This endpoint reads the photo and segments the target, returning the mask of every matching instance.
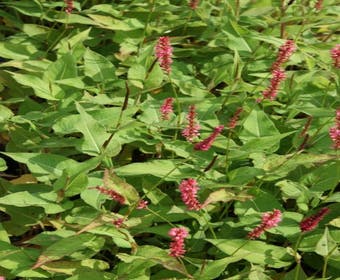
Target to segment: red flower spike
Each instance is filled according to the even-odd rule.
[[[317,1],[314,6],[315,9],[320,11],[322,8],[323,0],[317,0]]]
[[[262,215],[262,219],[261,224],[248,233],[248,238],[251,239],[255,239],[259,237],[264,231],[272,228],[277,226],[282,219],[282,214],[280,210],[276,209],[275,209],[271,212],[267,212]]]
[[[331,48],[330,54],[331,52],[331,56],[333,60],[334,66],[336,68],[340,68],[340,44],[337,44],[332,50]]]
[[[162,120],[168,120],[170,119],[170,115],[173,111],[173,106],[174,98],[173,98],[169,97],[171,98],[166,98],[163,103],[161,107],[160,108],[161,116]]]
[[[272,76],[273,74],[270,85],[263,93],[263,98],[271,100],[273,100],[275,99],[278,92],[279,87],[281,82],[286,78],[285,72],[281,69],[280,69],[273,70],[272,74]]]
[[[171,237],[172,241],[170,244],[170,251],[169,255],[175,257],[180,257],[184,256],[185,252],[186,252],[185,248],[184,239],[188,236],[188,232],[185,228],[181,227],[182,228],[171,228],[168,234]]]
[[[66,0],[64,1],[66,6],[65,11],[67,14],[71,14],[74,8],[73,0]]]
[[[196,144],[195,143],[194,149],[196,150],[205,151],[209,150],[211,146],[215,140],[218,135],[223,131],[224,127],[225,126],[221,125],[217,127],[216,127],[211,135],[207,138]]]
[[[137,209],[145,209],[148,205],[148,201],[142,200],[141,200],[138,202]]]
[[[107,189],[101,186],[97,186],[93,188],[97,189],[100,193],[101,193],[111,197],[111,199],[112,199],[120,203],[120,204],[124,204],[125,202],[125,198],[121,195],[115,191],[111,189]]]
[[[186,118],[187,118],[188,124],[186,128],[182,131],[182,135],[185,137],[188,142],[192,142],[194,139],[194,138],[198,137],[200,133],[199,132],[200,127],[197,123],[195,119],[196,115],[195,109],[196,109],[195,105],[190,105],[188,114]]]
[[[238,120],[240,115],[243,111],[243,108],[241,107],[237,109],[233,116],[230,120],[228,124],[228,128],[230,129],[234,129],[236,127],[237,123]]]
[[[200,203],[197,199],[197,192],[199,188],[197,181],[195,179],[189,178],[191,179],[183,180],[179,186],[179,189],[181,193],[181,196],[182,200],[185,204],[189,210],[198,210],[202,207]]]
[[[326,207],[324,208],[323,208],[317,213],[311,216],[304,219],[300,222],[300,228],[302,232],[307,232],[312,230],[316,228],[319,223],[324,217],[326,215],[330,212],[330,209]]]
[[[168,36],[164,36],[159,38],[155,48],[155,53],[161,68],[168,74],[170,74],[171,70],[171,65],[173,61],[172,58],[172,53],[173,49],[170,44],[170,39]]]
[[[296,49],[296,46],[293,40],[288,40],[279,48],[279,52],[276,60],[273,64],[272,67],[272,71],[277,70],[281,67],[282,64],[286,62]]]
[[[189,5],[190,8],[194,10],[196,9],[199,3],[199,0],[190,0]]]

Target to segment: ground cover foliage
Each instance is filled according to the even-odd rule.
[[[337,21],[340,10],[335,1],[291,0],[213,0],[191,1],[170,0],[128,1],[68,1],[25,0],[21,1],[1,1],[0,94],[0,276],[10,279],[246,279],[335,279],[340,276],[338,244],[340,240],[339,197],[337,190],[340,174],[340,166],[338,158],[340,119],[335,113],[339,105],[339,42]]]

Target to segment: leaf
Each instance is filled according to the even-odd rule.
[[[225,271],[226,267],[231,263],[237,262],[247,255],[242,256],[241,254],[240,256],[236,256],[226,257],[221,259],[215,260],[207,260],[205,265],[203,271],[198,271],[193,275],[195,279],[202,280],[209,280],[214,279],[221,275],[222,272]]]
[[[12,111],[8,108],[2,105],[0,105],[0,123],[5,122],[9,119],[14,115]]]
[[[278,246],[266,244],[265,242],[242,239],[206,239],[206,241],[210,242],[220,250],[228,255],[233,254],[234,257],[241,255],[243,259],[244,259],[252,263],[266,265],[270,267],[277,268],[286,267],[291,265],[294,261],[293,257],[288,254],[285,248]]]
[[[84,136],[81,147],[83,152],[92,155],[97,155],[101,153],[103,144],[110,135],[106,131],[92,116],[88,114],[80,104],[76,103],[76,107],[80,115],[80,121],[77,125],[77,129],[81,131]]]
[[[154,160],[149,162],[141,163],[136,163],[128,164],[118,168],[114,171],[120,176],[135,176],[150,175],[161,178],[164,178],[165,181],[169,181],[178,179],[182,179],[184,177],[192,177],[198,174],[198,171],[196,171],[189,165],[184,166],[179,164],[178,165],[179,161],[171,160]]]
[[[233,200],[237,200],[244,201],[252,198],[252,196],[244,194],[235,195],[234,193],[230,192],[229,192],[225,189],[220,189],[209,194],[208,198],[205,201],[202,205],[203,208],[210,204],[217,202],[227,202]]]
[[[316,245],[315,252],[320,255],[324,257],[329,256],[332,254],[340,255],[339,254],[339,252],[337,248],[338,246],[337,242],[330,236],[329,232],[328,227],[325,227],[325,230],[323,235]]]
[[[2,153],[16,161],[27,165],[29,169],[36,178],[44,181],[50,178],[54,178],[58,177],[62,175],[64,169],[71,171],[77,167],[78,163],[73,160],[60,155],[49,154],[29,153]]]
[[[79,235],[75,235],[61,239],[45,249],[39,257],[33,268],[34,269],[41,267],[43,265],[52,261],[58,260],[66,256],[70,256],[73,253],[81,250],[88,249],[96,249],[97,245],[100,245],[97,247],[102,247],[104,244],[104,239],[88,233],[86,233]]]
[[[243,127],[243,129],[240,134],[240,139],[246,143],[248,139],[249,140],[255,138],[259,138],[267,136],[272,136],[280,134],[274,124],[267,115],[266,113],[261,110],[257,109],[255,109],[251,111],[251,112],[244,122]]]
[[[130,205],[138,202],[139,200],[139,195],[135,188],[131,185],[127,183],[122,179],[120,178],[115,174],[106,169],[104,172],[104,177],[103,179],[104,185],[107,189],[111,189],[113,190],[124,197],[124,203],[128,205]]]
[[[89,77],[95,81],[96,82],[104,82],[117,79],[116,78],[115,72],[115,68],[114,66],[108,59],[101,55],[89,49],[87,49],[84,56],[84,65],[85,75]]]
[[[66,79],[75,78],[77,77],[77,73],[76,62],[73,56],[69,53],[62,55],[58,60],[54,61],[56,62],[51,63],[47,69],[44,73],[44,80],[53,81]]]
[[[38,97],[49,100],[57,100],[57,99],[52,92],[51,88],[49,87],[49,83],[43,80],[36,76],[29,74],[11,73],[10,71],[10,73],[16,81],[22,85],[30,87],[34,90],[34,92]]]
[[[17,207],[39,206],[44,208],[47,214],[54,214],[59,213],[64,211],[72,206],[72,203],[65,203],[62,205],[57,204],[53,201],[45,199],[42,198],[37,195],[33,195],[26,191],[22,191],[24,192],[17,192],[12,194],[6,195],[0,198],[0,204],[7,205],[11,205]],[[56,194],[52,193],[55,197],[56,199]]]
[[[4,159],[0,158],[0,171],[5,171],[7,168],[6,161]]]
[[[143,84],[144,79],[145,81],[146,72],[145,68],[141,65],[139,64],[135,64],[131,66],[128,71],[128,78],[132,85],[133,85],[138,88],[143,89],[144,85]]]

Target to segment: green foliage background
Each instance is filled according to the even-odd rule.
[[[334,124],[335,112],[339,105],[339,71],[334,66],[329,52],[339,41],[338,33],[340,9],[335,0],[325,0],[321,11],[314,9],[315,1],[243,0],[202,0],[196,10],[190,10],[187,1],[166,0],[134,1],[75,1],[72,14],[66,14],[64,1],[24,0],[20,1],[1,1],[0,52],[0,149],[0,274],[9,279],[191,279],[333,279],[340,277],[338,244],[340,237],[338,212],[340,197],[336,189],[340,178],[339,154],[332,146],[328,130]],[[196,105],[203,140],[218,124],[226,125],[238,107],[244,108],[237,127],[223,132],[208,152],[196,151],[180,134],[186,123],[185,116],[190,104]],[[255,102],[270,83],[270,66],[275,60],[279,48],[288,39],[294,40],[298,49],[285,65],[287,76],[275,101]],[[188,211],[181,200],[177,185],[186,178],[196,178],[200,184],[199,200],[211,202],[200,211]],[[168,230],[176,225],[189,228],[190,235],[186,242],[187,253],[182,260],[168,256],[169,241]],[[246,240],[247,233],[261,222],[261,213],[275,209],[283,211],[283,222],[257,240]],[[171,76],[166,75],[155,61],[154,48],[159,36],[169,36],[174,50]],[[326,205],[331,211],[315,230],[302,235],[299,228],[299,221]],[[128,204],[123,207],[92,187],[103,185],[124,194]],[[175,111],[169,121],[161,120],[159,110],[164,98],[176,97]],[[306,141],[300,137],[308,118],[312,118]],[[150,202],[147,209],[139,210],[135,207],[141,197]],[[117,228],[112,222],[125,216],[123,227]],[[111,170],[104,180],[104,170]]]

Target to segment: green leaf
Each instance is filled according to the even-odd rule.
[[[67,237],[56,242],[44,250],[33,267],[35,269],[43,265],[52,261],[58,260],[66,256],[69,256],[75,252],[86,249],[99,250],[104,244],[104,239],[88,233],[84,233],[84,234]]]
[[[207,239],[205,240],[211,243],[223,252],[229,255],[232,254],[236,257],[237,256],[242,256],[242,258],[252,263],[266,265],[270,267],[278,268],[290,266],[294,261],[293,257],[288,254],[285,248],[278,246],[266,244],[265,242],[242,239]]]
[[[122,179],[120,178],[115,174],[106,169],[104,172],[104,177],[103,179],[104,185],[107,189],[111,189],[123,196],[125,200],[124,204],[130,205],[138,202],[139,200],[139,195],[135,188],[131,185],[127,183]]]
[[[0,171],[5,171],[7,168],[6,161],[4,159],[0,158]]]
[[[85,75],[91,78],[92,79],[96,82],[104,82],[114,80],[116,79],[115,71],[115,67],[114,66],[108,59],[101,55],[89,49],[87,49],[84,56],[84,65]]]
[[[141,65],[139,64],[135,64],[131,66],[128,71],[128,78],[131,84],[138,88],[143,89],[144,85],[143,84],[144,79],[145,81],[146,72],[145,68]]]
[[[106,131],[92,116],[87,113],[81,105],[77,103],[76,106],[78,111],[80,115],[80,121],[75,128],[80,131],[81,131],[84,136],[81,147],[83,152],[87,154],[93,155],[97,155],[101,153],[103,144],[110,135]]]
[[[10,205],[18,207],[38,206],[44,208],[47,214],[53,214],[62,212],[71,207],[72,207],[72,203],[68,202],[69,203],[64,203],[64,205],[57,204],[55,201],[46,199],[45,200],[43,196],[39,197],[38,195],[33,195],[26,191],[22,191],[24,192],[17,192],[12,194],[6,195],[0,198],[0,204],[6,205]],[[51,193],[53,198],[54,195],[56,200],[56,198],[57,198],[55,193]]]
[[[44,73],[44,80],[46,80],[53,81],[66,79],[73,78],[77,77],[77,73],[76,62],[73,56],[69,53],[62,55],[58,60],[54,61],[56,62],[51,63],[47,69]]]
[[[197,175],[199,171],[195,171],[190,165],[184,166],[179,164],[178,165],[179,161],[171,160],[154,160],[149,162],[141,163],[134,163],[123,166],[116,169],[115,168],[115,172],[120,176],[135,176],[150,175],[155,176],[160,178],[164,178],[165,181],[169,181]]]
[[[318,242],[315,249],[315,252],[320,255],[326,257],[326,256],[330,256],[332,254],[339,255],[338,246],[337,242],[330,236],[329,232],[328,227],[325,227],[325,229],[324,233],[321,238]]]

